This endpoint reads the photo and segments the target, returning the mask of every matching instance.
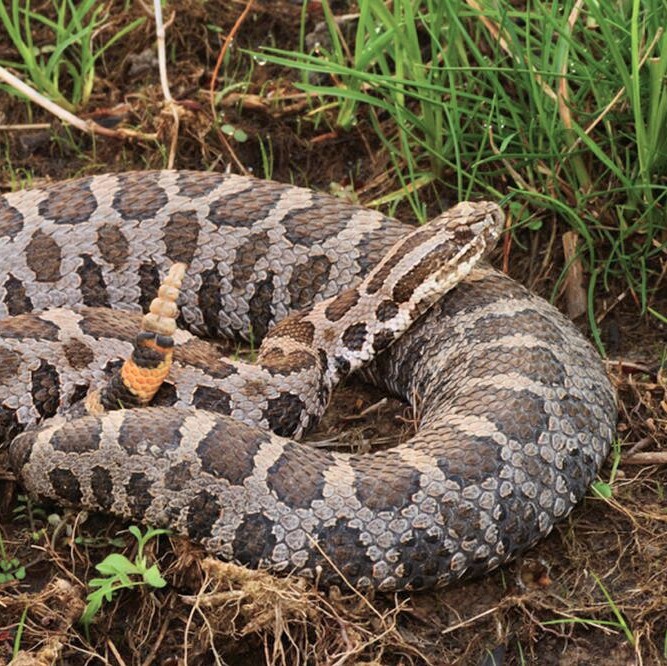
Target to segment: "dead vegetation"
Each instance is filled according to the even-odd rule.
[[[110,552],[131,549],[130,540],[117,541],[123,525],[98,516],[49,514],[22,501],[10,474],[0,476],[1,562],[16,559],[27,575],[0,583],[0,663],[27,664],[274,664],[379,665],[466,664],[657,664],[667,660],[667,531],[666,527],[667,383],[663,359],[667,332],[639,315],[636,304],[625,298],[600,303],[605,341],[612,354],[608,369],[620,392],[619,462],[611,458],[601,473],[605,482],[614,474],[612,498],[589,496],[565,523],[522,559],[480,580],[466,582],[438,592],[366,598],[350,589],[321,592],[297,579],[280,579],[212,560],[184,541],[163,539],[151,553],[169,584],[164,590],[125,590],[105,606],[88,633],[78,624],[95,566]],[[387,156],[363,119],[346,135],[326,126],[326,114],[314,122],[305,96],[290,85],[291,73],[269,66],[243,71],[243,59],[233,54],[221,65],[226,81],[247,80],[248,86],[218,100],[228,123],[248,134],[245,142],[230,141],[212,121],[208,82],[226,35],[233,28],[246,3],[202,3],[186,0],[175,13],[168,37],[178,54],[178,66],[170,71],[170,89],[179,106],[179,128],[174,144],[174,118],[164,108],[153,50],[152,25],[148,21],[130,40],[105,54],[87,114],[109,127],[129,126],[156,137],[117,141],[72,133],[37,108],[28,116],[25,104],[2,95],[0,123],[7,127],[35,123],[32,127],[0,133],[5,160],[0,170],[2,189],[15,187],[29,177],[59,179],[84,173],[165,167],[169,145],[175,145],[176,167],[203,169],[237,164],[255,174],[323,189],[354,184],[363,201],[387,192],[394,186],[387,175]],[[312,439],[329,439],[351,424],[355,442],[385,441],[409,426],[410,416],[399,403],[378,404],[380,397],[356,383],[339,392],[330,414]],[[255,3],[253,17],[238,31],[233,48],[261,44],[268,37],[277,45],[294,46],[300,7],[286,1]],[[546,296],[560,269],[554,238],[544,231],[531,237],[526,251],[512,247],[511,273]],[[111,31],[135,17],[135,8],[112,13]],[[270,136],[272,157],[268,174],[262,137]],[[317,3],[312,3],[309,25],[321,18]],[[667,313],[667,293],[652,306]],[[9,47],[0,41],[0,59],[10,57]],[[433,193],[433,210],[441,204]]]

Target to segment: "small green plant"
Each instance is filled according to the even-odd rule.
[[[616,478],[618,468],[621,461],[621,448],[620,441],[617,437],[612,444],[612,452],[611,456],[612,462],[612,467],[608,482],[602,481],[595,481],[592,485],[592,490],[595,495],[602,499],[611,499],[613,496],[613,484]]]
[[[20,564],[19,558],[8,558],[7,555],[2,535],[0,535],[0,585],[9,582],[17,580],[23,580],[26,575],[25,567]]]
[[[220,128],[223,133],[236,141],[240,143],[247,141],[248,137],[245,131],[230,124],[226,123],[221,126]]]
[[[137,554],[133,562],[123,555],[118,553],[112,553],[95,567],[105,577],[90,579],[89,586],[96,589],[87,596],[87,605],[80,619],[83,625],[89,625],[102,606],[104,601],[111,601],[115,593],[121,590],[146,585],[155,588],[163,588],[167,583],[162,577],[156,564],[148,566],[144,550],[148,541],[159,535],[168,534],[169,530],[149,528],[144,535],[137,526],[129,526],[129,532],[136,538],[138,545]]]
[[[127,25],[114,31],[99,48],[95,48],[94,39],[108,23],[109,15],[105,5],[97,0],[85,0],[78,2],[71,0],[52,0],[50,8],[43,13],[31,9],[29,1],[12,0],[0,3],[0,26],[6,33],[2,40],[9,38],[18,52],[20,60],[16,62],[0,60],[1,65],[13,67],[24,73],[35,88],[65,109],[73,111],[80,106],[85,106],[93,89],[96,62],[114,43],[123,38],[144,22],[146,18],[138,18]],[[45,35],[46,44],[36,44],[34,38],[36,34]],[[14,89],[3,87],[8,92],[15,94]]]

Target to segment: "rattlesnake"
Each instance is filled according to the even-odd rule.
[[[363,320],[346,318],[362,297],[356,285],[407,232],[405,226],[378,213],[309,190],[232,175],[165,171],[94,176],[0,197],[0,440],[12,441],[9,457],[22,482],[36,495],[174,528],[223,558],[314,578],[326,585],[346,581],[361,588],[414,589],[446,584],[466,573],[480,573],[503,563],[547,534],[579,501],[608,453],[616,419],[615,396],[595,350],[555,308],[483,262],[437,303],[365,370],[368,377],[420,409],[419,431],[407,442],[362,456],[317,449],[284,437],[302,433],[314,424],[293,378],[317,361],[281,349],[288,339],[316,340],[298,316],[284,324],[273,352],[275,385],[269,389],[251,374],[232,390],[242,371],[219,358],[214,345],[177,331],[174,370],[150,407],[65,419],[57,414],[107,382],[111,370],[129,353],[138,322],[172,263],[188,263],[180,304],[182,326],[199,335],[261,338],[290,312],[331,297],[320,315],[343,343],[342,353],[318,358],[322,376],[343,375],[388,345],[391,337],[381,324],[395,317],[398,306],[390,297],[375,301]],[[374,274],[374,288],[411,284],[415,265],[403,265],[398,256]],[[498,216],[492,204],[463,204],[456,214],[466,216]],[[330,389],[326,382],[311,387],[321,406],[327,403]],[[420,239],[402,249],[419,253]]]

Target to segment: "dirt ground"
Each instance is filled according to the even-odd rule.
[[[456,664],[491,665],[650,664],[667,663],[667,468],[653,463],[649,453],[667,451],[667,330],[641,314],[632,297],[616,299],[625,286],[612,284],[610,293],[596,295],[596,309],[609,355],[607,369],[619,392],[621,457],[609,500],[591,494],[543,543],[519,560],[479,580],[467,581],[437,592],[364,598],[353,590],[318,591],[297,579],[278,579],[208,559],[201,550],[180,539],[163,538],[149,551],[169,584],[161,590],[136,589],[119,594],[101,611],[88,636],[77,621],[86,599],[86,581],[96,576],[94,566],[113,550],[134,557],[133,543],[122,524],[104,517],[46,512],[25,502],[9,471],[0,471],[0,530],[5,551],[0,560],[15,558],[26,568],[25,578],[0,583],[0,663],[9,663],[15,644],[23,650],[13,664],[274,664],[381,665]],[[21,182],[36,183],[92,173],[164,167],[172,144],[177,168],[243,170],[265,177],[262,152],[271,136],[272,179],[325,190],[353,185],[364,203],[397,187],[387,175],[388,159],[364,118],[348,134],[337,130],[321,115],[315,123],[304,96],[291,84],[296,74],[269,66],[250,65],[239,49],[268,43],[285,48],[296,48],[301,5],[284,0],[256,2],[249,18],[240,28],[217,90],[236,80],[248,80],[247,90],[229,93],[220,103],[226,122],[248,134],[242,143],[222,134],[212,121],[208,84],[223,40],[243,10],[245,2],[210,3],[181,2],[168,31],[170,86],[181,112],[178,133],[164,104],[154,54],[151,21],[106,53],[99,65],[93,96],[82,116],[92,117],[110,127],[132,127],[158,139],[95,139],[63,127],[44,111],[0,93],[0,126],[33,124],[32,128],[1,131],[0,189],[7,191]],[[367,445],[406,435],[412,419],[406,407],[355,381],[341,390],[313,439],[342,438]],[[551,255],[547,226],[511,250],[510,273],[547,298],[563,264],[557,252]],[[107,30],[113,31],[141,11],[139,5],[125,13],[116,1]],[[0,61],[16,57],[7,40],[0,34]],[[307,20],[309,30],[322,17],[317,3],[312,3]],[[436,212],[448,195],[433,189],[431,207]],[[652,308],[667,313],[667,288]],[[613,472],[610,459],[600,474],[605,482]],[[397,215],[410,221],[410,209],[398,207]],[[346,11],[345,3],[334,4],[335,12]]]

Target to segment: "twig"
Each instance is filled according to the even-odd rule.
[[[623,465],[667,465],[667,451],[655,451],[653,452],[642,452],[622,457],[621,461]]]
[[[231,42],[245,20],[251,9],[255,0],[248,0],[248,1],[243,11],[228,34],[219,53],[210,81],[209,90],[210,105],[215,118],[215,101],[214,99],[216,82],[222,62]]]
[[[51,123],[25,123],[27,124],[22,124],[0,125],[0,131],[32,131],[46,129],[51,129]]]
[[[354,415],[344,416],[343,415],[342,420],[349,421],[353,421],[362,419],[368,415],[372,413],[380,411],[388,402],[388,398],[385,397],[371,405],[363,410],[358,414]]]
[[[577,251],[577,247],[579,235],[576,231],[571,230],[564,233],[561,238],[566,264],[566,268],[564,286],[566,297],[568,315],[571,319],[575,319],[585,313],[587,308],[586,296],[586,292],[583,285],[584,271],[583,263],[581,257]]]
[[[209,100],[213,119],[216,119],[215,98],[215,88],[218,75],[225,55],[233,39],[248,15],[254,3],[254,0],[248,0],[247,4],[230,31],[224,41],[218,56],[211,78],[209,88]],[[217,133],[219,138],[225,147],[232,159],[243,174],[248,175],[249,173],[237,156],[224,134],[218,128]]]
[[[573,129],[573,122],[572,115],[569,103],[569,90],[567,72],[568,62],[569,44],[567,44],[561,66],[561,70],[557,89],[558,91],[557,102],[558,110],[563,126],[566,130],[565,136],[568,143],[575,143],[572,137]],[[592,187],[592,182],[589,174],[580,155],[572,155],[572,161],[579,183],[581,191],[588,192]],[[568,36],[571,37],[580,14],[583,3],[583,0],[577,0],[567,19]],[[576,245],[576,236],[573,243]]]
[[[644,437],[633,445],[629,451],[625,455],[626,458],[632,457],[634,454],[638,453],[650,445],[654,440],[650,437]]]
[[[626,359],[612,359],[614,360],[605,359],[603,362],[605,366],[611,370],[619,369],[624,372],[630,374],[636,372],[644,373],[650,376],[655,376],[656,370],[644,364],[642,364]]]
[[[107,639],[106,643],[108,648],[117,660],[120,666],[126,666],[126,663],[121,656],[111,639]]]
[[[165,39],[165,27],[169,26],[173,23],[175,15],[175,10],[172,14],[166,26],[164,25],[163,20],[160,0],[154,0],[154,13],[156,28],[157,48],[159,73],[161,86],[165,100],[165,108],[170,111],[174,120],[174,125],[172,129],[170,146],[167,164],[167,169],[172,169],[174,165],[177,144],[179,132],[180,118],[180,109],[174,100],[170,91],[167,73]]]
[[[154,13],[156,28],[157,47],[160,82],[164,97],[167,102],[173,102],[173,98],[170,91],[167,74],[165,42],[165,27],[163,20],[160,0],[154,0]],[[173,22],[175,14],[173,12],[168,24]]]
[[[126,129],[113,130],[102,126],[91,120],[84,120],[73,114],[47,98],[12,74],[0,65],[0,81],[4,82],[58,118],[72,126],[88,134],[95,134],[116,139],[136,138],[146,140],[157,140],[157,134],[148,134]]]
[[[487,616],[495,613],[499,610],[500,606],[494,606],[472,617],[462,621],[454,625],[450,626],[446,629],[441,631],[440,634],[442,636],[453,632],[476,622],[480,619]]]

